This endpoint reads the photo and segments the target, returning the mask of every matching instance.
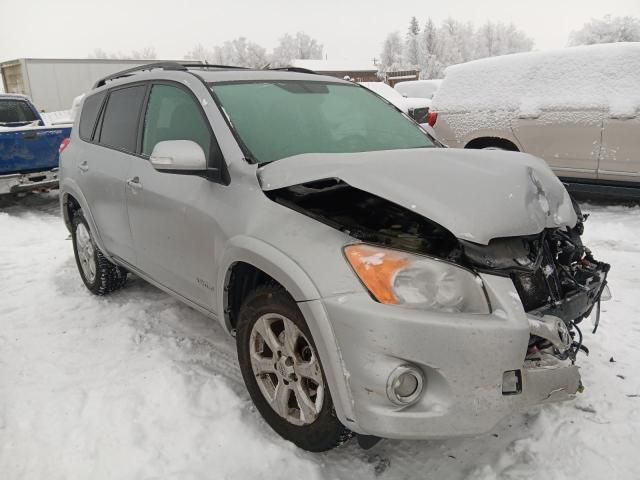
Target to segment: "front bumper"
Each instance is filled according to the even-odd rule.
[[[33,190],[41,188],[54,188],[58,187],[58,167],[52,170],[20,174],[0,175],[0,195],[5,194],[10,194]]]
[[[490,315],[448,314],[412,310],[375,303],[366,293],[327,298],[322,301],[336,337],[346,381],[352,402],[351,409],[355,418],[349,419],[347,425],[358,433],[398,439],[424,439],[479,434],[489,431],[503,418],[514,412],[542,403],[566,400],[574,396],[580,385],[578,367],[548,355],[537,362],[525,361],[530,332],[529,323],[511,279],[482,274],[493,309]],[[388,375],[396,368],[406,364],[416,366],[423,372],[425,380],[423,394],[417,402],[407,407],[395,406],[387,396]],[[503,395],[503,373],[514,370],[520,370],[521,388],[520,394]]]

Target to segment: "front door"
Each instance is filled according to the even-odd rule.
[[[205,308],[213,310],[216,272],[214,259],[216,243],[221,231],[214,219],[217,208],[215,197],[221,186],[197,175],[160,172],[154,169],[148,159],[157,143],[168,140],[191,140],[201,145],[208,159],[220,153],[209,124],[197,100],[187,88],[178,84],[158,83],[152,85],[144,118],[141,149],[143,158],[137,157],[128,174],[127,199],[130,223],[137,255],[137,266],[156,281]]]

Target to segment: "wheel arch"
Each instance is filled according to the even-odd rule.
[[[263,277],[259,281],[274,281],[290,294],[299,307],[316,344],[317,349],[334,402],[336,413],[342,422],[350,428],[354,425],[355,414],[353,408],[347,374],[333,328],[320,299],[320,294],[316,286],[300,265],[275,247],[253,237],[239,236],[230,240],[219,269],[217,294],[218,317],[229,332],[234,333],[233,313],[229,310],[242,301],[228,296],[233,290],[232,282],[234,273],[241,269]]]
[[[255,285],[270,281],[276,282],[288,292],[296,302],[315,300],[321,298],[318,289],[302,268],[289,257],[273,246],[255,238],[246,236],[238,236],[231,239],[221,262],[217,281],[218,285],[216,303],[218,312],[223,314],[225,326],[229,332],[234,330],[233,319],[229,317],[230,300],[229,295],[234,273],[240,269],[244,269],[251,273],[262,277]]]
[[[71,224],[73,211],[79,208],[82,212],[89,225],[94,241],[102,252],[104,256],[111,260],[111,257],[105,249],[98,229],[87,201],[80,189],[71,179],[66,179],[63,185],[60,185],[60,191],[59,196],[61,212],[66,227],[71,233]]]
[[[493,136],[480,136],[482,137],[477,137],[467,142],[464,147],[466,149],[481,149],[491,147],[496,147],[504,150],[513,151],[521,151],[517,144],[513,141],[509,139],[503,137]]]

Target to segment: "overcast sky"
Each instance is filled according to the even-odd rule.
[[[330,59],[362,61],[378,57],[386,34],[394,30],[405,32],[411,16],[416,15],[422,27],[428,15],[438,22],[449,16],[478,24],[489,20],[512,22],[533,38],[538,50],[565,46],[570,32],[578,28],[587,20],[607,14],[640,16],[640,0],[399,0],[322,0],[311,2],[300,0],[171,0],[0,0],[0,61],[22,57],[41,57],[84,58],[97,47],[109,52],[126,51],[154,46],[160,59],[179,59],[198,42],[209,47],[239,36],[244,36],[271,50],[285,32],[305,31],[323,44],[326,56]]]

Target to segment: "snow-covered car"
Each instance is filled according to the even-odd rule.
[[[373,437],[407,439],[440,438],[486,432],[507,415],[538,404],[572,399],[581,386],[575,355],[583,348],[579,322],[599,310],[609,268],[582,245],[583,217],[556,176],[542,160],[521,153],[443,149],[414,122],[364,87],[332,77],[292,72],[166,64],[148,65],[100,80],[85,98],[61,160],[61,211],[71,234],[79,274],[89,291],[102,296],[124,286],[130,271],[217,321],[236,338],[239,363],[247,389],[259,412],[276,432],[306,450],[323,451],[339,445],[355,433],[365,443]]]
[[[495,148],[526,152],[544,159],[557,175],[577,189],[597,191],[603,189],[592,184],[614,187],[638,187],[640,179],[640,43],[619,43],[567,48],[559,50],[517,54],[474,61],[448,68],[442,85],[435,96],[429,121],[439,140],[452,147],[467,148]]]
[[[415,120],[418,124],[426,124],[431,100],[417,97],[405,97],[392,87],[384,82],[360,82],[360,84],[379,95],[391,103]]]
[[[442,79],[432,79],[428,80],[415,80],[399,82],[394,87],[402,96],[407,97],[423,98],[431,100],[442,83]]]

